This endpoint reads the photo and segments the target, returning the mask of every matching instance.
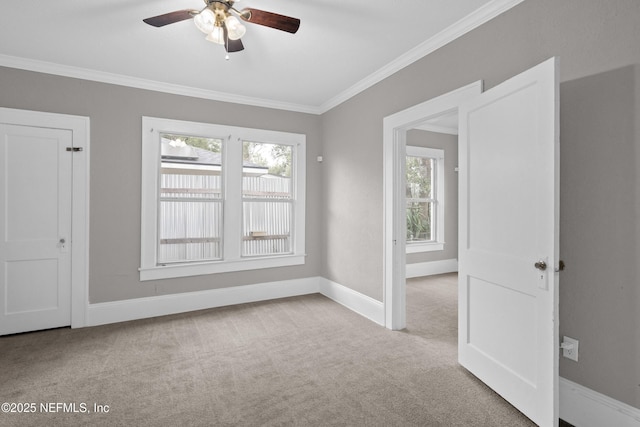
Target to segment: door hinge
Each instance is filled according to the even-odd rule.
[[[79,152],[83,151],[83,148],[81,147],[66,147],[66,151],[71,152]]]

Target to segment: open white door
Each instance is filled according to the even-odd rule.
[[[460,158],[459,287],[459,362],[467,369],[540,426],[558,425],[558,275],[554,270],[558,263],[559,234],[558,65],[555,57],[545,62],[489,90],[460,107],[459,154]]]

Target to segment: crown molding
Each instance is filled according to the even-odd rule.
[[[129,87],[166,93],[211,100],[232,103],[312,114],[321,114],[318,107],[276,101],[202,89],[194,87],[173,84],[84,68],[31,59],[0,54],[0,66],[61,76]]]
[[[499,15],[514,7],[525,0],[493,0],[473,12],[394,60],[341,93],[322,104],[318,109],[323,113],[328,111],[395,73],[417,61],[454,40],[462,36]]]
[[[245,96],[179,85],[90,69],[7,55],[0,55],[0,66],[50,74],[153,91],[217,101],[320,115],[326,112],[395,73],[490,20],[524,1],[525,0],[493,0],[391,62],[339,94],[318,106],[289,103]]]

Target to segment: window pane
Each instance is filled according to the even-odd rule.
[[[274,144],[243,141],[243,198],[292,199],[291,177],[292,173],[292,156],[293,146]]]
[[[167,197],[217,199],[221,199],[222,140],[213,138],[196,137],[167,134],[161,134],[161,188],[160,193],[161,197]]]
[[[222,160],[222,140],[218,139],[169,134],[161,134],[161,147],[159,231],[158,263],[183,262],[222,259],[222,201],[221,182]]]
[[[219,175],[206,175],[184,174],[175,173],[163,167],[161,170],[160,195],[162,199],[170,198],[189,199],[221,199],[221,180]]]
[[[256,256],[274,254],[284,254],[292,252],[291,241],[292,203],[288,202],[262,202],[251,201],[243,203],[243,231],[242,256]]]
[[[278,254],[292,253],[291,237],[293,198],[292,179],[292,162],[293,146],[276,144],[243,141],[243,181],[242,185],[243,201],[243,231],[242,256],[258,256]]]
[[[435,239],[432,232],[433,202],[413,202],[409,201],[407,204],[407,242],[426,241],[431,241]]]
[[[407,156],[406,161],[406,197],[411,198],[430,199],[434,198],[432,192],[432,184],[435,159],[431,158]]]
[[[160,201],[160,210],[161,226],[159,232],[160,239],[159,243],[158,263],[164,263],[221,259],[222,255],[221,223],[222,213],[222,202],[180,201]]]

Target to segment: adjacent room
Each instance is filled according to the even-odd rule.
[[[263,425],[552,426],[556,425],[640,427],[640,110],[640,3],[636,0],[494,0],[366,2],[267,0],[188,0],[27,3],[11,0],[0,4],[0,223],[0,364],[1,425]]]

